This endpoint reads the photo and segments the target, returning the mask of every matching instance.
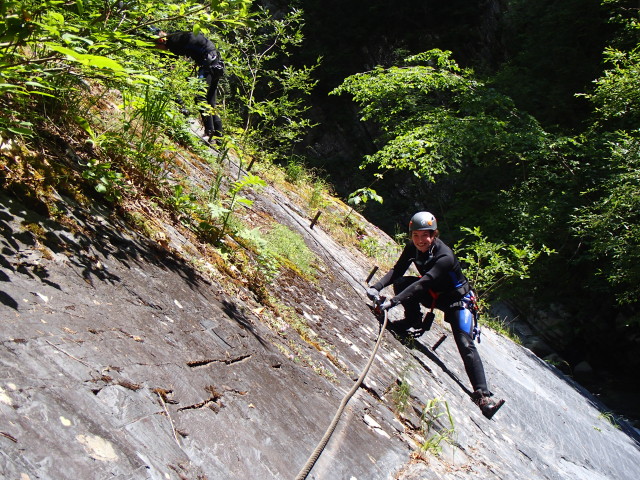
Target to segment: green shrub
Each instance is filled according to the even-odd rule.
[[[317,271],[317,266],[320,261],[313,252],[311,252],[300,235],[284,225],[278,224],[264,236],[267,242],[267,250],[274,254],[286,264],[307,278],[315,278]]]

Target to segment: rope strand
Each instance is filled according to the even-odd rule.
[[[307,476],[325,447],[334,431],[346,405],[361,385],[372,364],[383,337],[383,334],[386,328],[388,320],[388,314],[386,310],[384,313],[384,319],[377,341],[367,364],[356,382],[348,393],[344,397],[330,425],[327,429],[323,437],[306,463],[299,473],[295,480],[305,480]]]

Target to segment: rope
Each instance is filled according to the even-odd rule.
[[[334,431],[346,405],[351,398],[356,392],[362,383],[372,364],[383,337],[383,334],[386,328],[388,320],[388,314],[386,310],[384,313],[384,319],[377,341],[367,364],[357,380],[349,392],[344,397],[330,425],[327,429],[323,437],[307,461],[305,465],[298,474],[295,480],[304,480],[307,476],[325,447]]]

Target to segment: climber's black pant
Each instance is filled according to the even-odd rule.
[[[206,96],[195,96],[196,103],[206,102],[211,107],[215,109],[217,102],[217,92],[218,84],[222,76],[222,70],[218,70],[207,67],[200,67],[198,71],[198,78],[205,80],[207,84],[207,89]],[[218,137],[222,136],[222,121],[219,115],[215,113],[213,115],[203,111],[202,114],[202,120],[204,128],[205,136],[214,136]]]
[[[491,394],[487,386],[483,365],[478,351],[472,338],[472,334],[474,326],[473,315],[467,308],[460,306],[450,307],[451,301],[442,296],[437,299],[434,305],[432,296],[427,292],[416,298],[410,298],[402,303],[405,310],[405,318],[418,324],[421,319],[420,304],[431,310],[432,305],[445,313],[444,320],[450,324],[457,348],[463,361],[465,369],[474,391],[481,390],[486,396]],[[396,295],[419,279],[415,277],[405,276],[396,281],[393,286]]]

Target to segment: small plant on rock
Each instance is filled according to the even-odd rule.
[[[429,451],[438,456],[442,451],[441,443],[444,441],[450,444],[454,443],[455,428],[453,419],[447,402],[437,398],[429,400],[423,411],[422,418],[422,429],[426,438],[421,447],[421,451]],[[440,419],[446,415],[449,424],[448,428],[443,426],[439,427]],[[442,404],[444,404],[444,412],[442,409]]]
[[[266,250],[276,257],[283,264],[290,268],[303,277],[310,280],[314,280],[317,275],[317,268],[320,262],[316,256],[306,245],[303,238],[297,233],[286,226],[281,224],[277,224],[265,235],[266,245]]]
[[[620,427],[616,420],[615,415],[610,412],[601,412],[598,417],[599,419],[603,419],[616,429],[620,429]]]
[[[401,379],[397,379],[395,384],[392,388],[391,393],[392,400],[395,407],[399,412],[404,412],[407,406],[410,396],[410,386],[405,380]]]

